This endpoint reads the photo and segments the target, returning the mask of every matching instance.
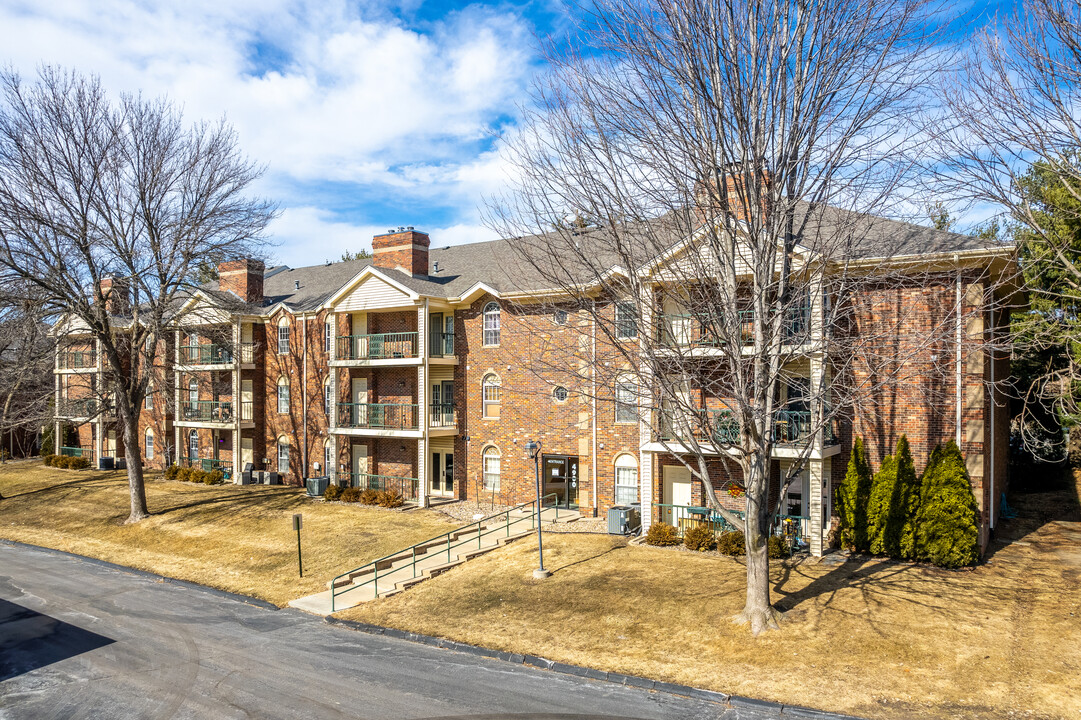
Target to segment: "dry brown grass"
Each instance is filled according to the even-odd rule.
[[[123,473],[55,470],[34,462],[9,463],[0,467],[0,538],[60,549],[264,599],[282,606],[293,598],[327,589],[325,583],[334,575],[456,526],[439,513],[420,510],[403,512],[309,500],[298,488],[223,485],[209,486],[175,482],[147,482],[148,503],[153,517],[135,525],[123,525],[128,513],[127,483]],[[291,527],[291,516],[298,511],[304,515],[302,536],[305,577],[297,578],[296,536]]]
[[[555,572],[550,580],[536,581],[530,576],[536,562],[536,541],[525,541],[478,559],[403,594],[346,610],[343,617],[604,669],[875,718],[999,718],[1014,710],[1017,717],[1076,718],[1081,712],[1081,598],[1077,595],[1081,562],[1081,525],[1052,522],[994,553],[989,564],[960,572],[866,558],[839,564],[792,562],[773,568],[774,600],[789,611],[781,629],[755,638],[729,618],[742,608],[743,565],[738,560],[668,549],[628,546],[622,540],[603,536],[548,535],[545,542],[546,565]]]

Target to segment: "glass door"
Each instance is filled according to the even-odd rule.
[[[431,456],[430,482],[429,489],[431,495],[446,496],[452,495],[454,489],[453,470],[453,453],[447,452],[433,452]]]
[[[542,456],[545,503],[551,503],[553,499],[547,496],[555,495],[555,504],[564,507],[578,507],[578,457],[545,455]]]

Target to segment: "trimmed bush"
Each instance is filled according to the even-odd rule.
[[[224,481],[224,473],[220,470],[215,470],[208,473],[204,473],[203,483],[209,485],[213,485],[222,484]]]
[[[41,458],[44,465],[50,467],[54,466],[55,460],[57,456],[52,454],[45,454],[41,456]]]
[[[791,549],[784,537],[776,536],[769,536],[767,543],[768,558],[773,559],[783,559],[789,557],[791,553]]]
[[[684,544],[688,549],[696,551],[707,551],[713,549],[716,544],[716,539],[712,530],[708,525],[696,525],[685,531],[683,539]]]
[[[906,436],[902,435],[898,441],[896,454],[885,458],[878,473],[874,476],[868,508],[868,520],[869,548],[872,553],[897,558],[914,557],[914,520],[919,501],[919,487]]]
[[[672,525],[662,522],[652,523],[647,532],[645,542],[650,545],[659,546],[674,546],[679,544],[680,540],[677,531]]]
[[[735,556],[741,556],[745,554],[746,550],[746,542],[744,532],[737,530],[722,533],[717,540],[717,550],[724,555]]]
[[[394,508],[402,506],[404,503],[404,498],[398,491],[393,489],[389,490],[381,491],[377,500],[377,504],[382,507],[389,508]]]
[[[340,498],[342,502],[352,503],[360,501],[362,492],[359,488],[351,487],[343,489]]]
[[[845,476],[837,493],[837,509],[840,520],[839,539],[841,546],[860,552],[869,551],[868,522],[868,503],[871,492],[873,477],[870,463],[862,439],[856,436]]]
[[[68,456],[58,456],[54,459],[53,466],[61,469],[70,469],[70,461],[73,459]]]
[[[943,567],[955,568],[973,564],[978,558],[978,508],[961,452],[953,440],[942,446],[936,447],[924,472],[921,484],[919,509],[915,524],[915,557]]]
[[[174,464],[167,467],[164,473],[165,479],[169,481],[173,481],[178,479],[178,475],[181,469],[179,466]]]
[[[376,505],[379,501],[381,491],[371,488],[367,488],[360,491],[358,499],[360,503],[367,505]]]
[[[69,468],[77,470],[88,469],[92,466],[89,458],[81,457],[73,457],[69,459]]]
[[[323,496],[326,501],[338,501],[343,491],[342,487],[338,485],[328,485]]]

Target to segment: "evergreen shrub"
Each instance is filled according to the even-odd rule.
[[[867,552],[870,548],[868,532],[868,506],[873,480],[871,466],[861,437],[855,437],[846,473],[837,493],[837,507],[840,520],[839,540],[842,547],[859,552]]]
[[[705,524],[700,524],[692,527],[684,532],[683,543],[689,550],[700,551],[705,551],[712,550],[716,545],[716,539],[711,527]]]
[[[663,522],[652,523],[647,532],[645,542],[650,545],[659,546],[674,546],[679,544],[680,540],[676,529],[670,524]]]
[[[745,554],[746,550],[746,542],[744,532],[737,530],[722,533],[717,540],[717,548],[720,553],[732,556],[741,556]]]
[[[343,490],[342,486],[336,485],[328,485],[323,496],[326,501],[331,501],[331,502],[339,500]]]
[[[963,567],[975,563],[979,557],[978,538],[978,508],[964,460],[955,442],[951,441],[935,449],[922,478],[914,544],[916,558],[949,568]]]

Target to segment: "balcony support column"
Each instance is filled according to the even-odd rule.
[[[175,464],[179,464],[179,460],[181,456],[181,430],[179,425],[175,422],[175,418],[180,417],[180,379],[181,373],[174,369],[173,373],[174,383],[174,447],[173,460]],[[180,338],[181,332],[178,328],[174,333],[174,356],[179,364],[180,356]]]
[[[418,367],[417,405],[418,419],[418,427],[422,428],[422,436],[417,442],[418,461],[417,465],[418,503],[421,507],[428,507],[430,503],[426,471],[428,455],[430,418],[429,413],[429,394],[428,385],[429,373],[430,347],[428,327],[429,315],[428,298],[418,307],[417,342],[419,346],[418,351],[422,353],[422,362]]]
[[[641,506],[641,532],[643,536],[648,532],[653,516],[654,465],[655,457],[653,453],[639,450],[639,499]],[[643,362],[641,368],[642,384],[648,388],[648,396],[639,401],[639,447],[643,448],[654,440],[655,416],[653,398],[654,380],[649,363]],[[652,289],[647,286],[641,290],[638,304],[644,316],[640,319],[639,336],[644,358],[646,343],[645,334],[654,332],[654,301]],[[597,315],[594,311],[594,322]]]

